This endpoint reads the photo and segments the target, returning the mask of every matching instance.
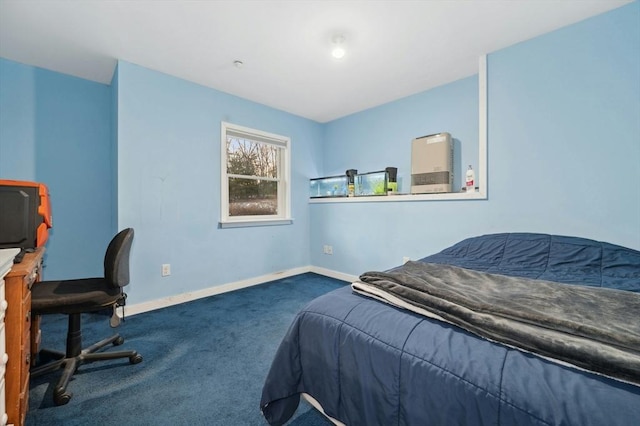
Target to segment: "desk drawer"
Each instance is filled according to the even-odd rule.
[[[30,331],[25,335],[26,339],[22,344],[21,351],[21,361],[22,365],[20,368],[20,384],[25,380],[28,384],[31,364],[30,340],[29,339],[30,335]]]
[[[25,380],[28,384],[30,365],[31,367],[31,344],[30,340],[31,332],[31,295],[30,291],[24,301],[23,320],[24,320],[20,345],[21,345],[22,364],[21,371],[21,384]]]
[[[34,283],[35,283],[39,276],[41,272],[42,267],[42,263],[40,261],[37,266],[38,267],[35,267],[31,273],[26,276],[27,284],[29,291]]]
[[[23,295],[25,295],[29,293],[32,286],[36,281],[38,274],[39,268],[35,268],[31,273],[24,276],[23,283]]]
[[[28,292],[23,299],[22,312],[22,319],[24,323],[25,327],[30,328],[31,324],[31,303],[32,297],[30,292]]]

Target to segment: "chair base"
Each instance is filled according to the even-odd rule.
[[[70,327],[67,338],[67,352],[65,353],[43,349],[40,351],[39,356],[46,354],[54,360],[35,367],[30,371],[31,377],[38,377],[63,368],[62,374],[55,387],[53,397],[55,405],[60,406],[68,403],[73,395],[67,391],[67,386],[71,378],[80,366],[80,365],[97,361],[125,358],[129,359],[130,364],[136,364],[142,362],[143,357],[134,350],[96,353],[101,349],[110,344],[117,346],[122,344],[125,340],[118,334],[114,335],[95,344],[87,348],[80,350],[81,339],[81,335],[79,331],[79,314],[72,314],[69,318]],[[78,326],[75,331],[73,326]]]

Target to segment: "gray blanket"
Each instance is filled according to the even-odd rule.
[[[418,262],[409,262],[398,269],[386,272],[367,272],[360,276],[360,282],[353,283],[354,291],[381,299],[393,304],[445,320],[479,336],[600,374],[640,385],[640,294],[624,291],[559,283],[485,273],[447,265]]]

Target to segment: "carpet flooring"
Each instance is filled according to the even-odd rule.
[[[210,425],[238,426],[267,425],[259,410],[262,386],[278,346],[296,313],[313,298],[348,284],[341,281],[311,273],[307,273],[130,317],[116,329],[110,329],[106,315],[83,315],[83,347],[118,332],[126,339],[120,349],[135,349],[145,358],[141,364],[132,365],[126,360],[104,361],[82,365],[69,384],[73,397],[67,405],[56,407],[51,396],[59,374],[53,373],[30,380],[30,403],[26,426],[71,425]],[[65,316],[51,315],[42,318],[42,347],[63,351],[65,344],[67,320]],[[331,424],[307,404],[302,401],[295,416],[290,422],[290,426],[325,426]]]

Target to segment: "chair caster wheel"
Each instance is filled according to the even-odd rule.
[[[115,346],[118,346],[123,344],[124,342],[124,338],[120,336],[113,342],[114,347]]]
[[[63,393],[61,394],[55,394],[54,397],[54,402],[56,406],[66,405],[70,400],[72,395],[69,393]]]
[[[129,357],[129,360],[130,364],[135,364],[139,363],[143,361],[143,357],[139,354],[137,354],[134,356]]]

